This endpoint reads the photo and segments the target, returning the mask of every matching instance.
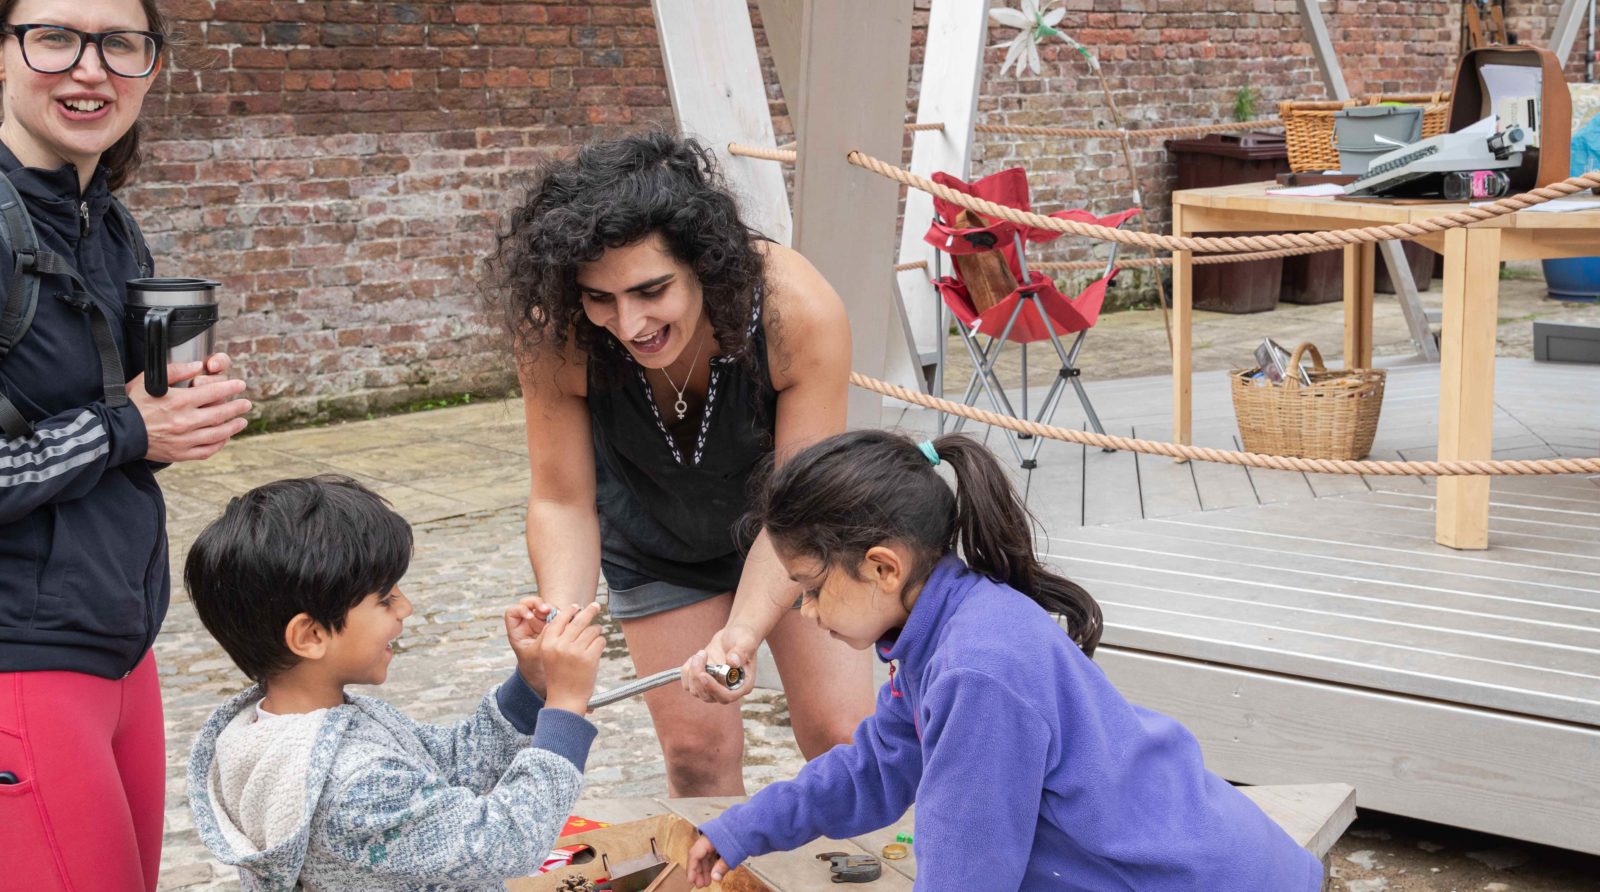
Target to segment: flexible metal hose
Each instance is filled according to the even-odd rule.
[[[681,678],[681,668],[672,668],[627,683],[607,691],[595,695],[588,703],[589,710],[627,699],[673,682]],[[742,668],[713,664],[706,667],[706,672],[730,690],[737,690],[743,682],[745,674]]]

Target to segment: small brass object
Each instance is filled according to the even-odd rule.
[[[887,860],[901,860],[907,857],[908,851],[905,845],[898,843],[891,843],[886,845],[882,849],[882,857]]]
[[[730,690],[736,690],[741,686],[744,676],[744,670],[740,667],[729,666],[717,664],[711,664],[706,667],[706,672]]]

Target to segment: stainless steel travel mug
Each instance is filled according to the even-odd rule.
[[[150,395],[160,397],[168,391],[167,366],[169,362],[202,361],[214,351],[214,325],[218,318],[217,295],[218,281],[194,278],[142,278],[127,281],[127,306],[129,327],[142,332],[145,346],[145,388]],[[188,386],[187,380],[176,386]]]

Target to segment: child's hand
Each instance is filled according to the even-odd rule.
[[[539,637],[539,648],[548,687],[547,706],[567,710],[582,715],[588,713],[587,704],[594,691],[599,663],[606,641],[599,627],[593,623],[601,608],[597,602],[580,609],[577,605],[560,612]]]
[[[546,697],[546,678],[540,653],[539,637],[546,627],[546,618],[553,608],[537,596],[528,596],[506,609],[504,616],[508,641],[517,660],[519,672],[524,681],[542,698]]]
[[[720,882],[728,871],[728,866],[720,857],[711,841],[706,836],[700,836],[692,847],[687,857],[687,873],[691,885],[696,888],[706,887],[712,882]]]

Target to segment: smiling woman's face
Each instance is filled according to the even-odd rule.
[[[0,76],[3,80],[4,122],[0,124],[0,138],[25,165],[52,170],[70,162],[82,172],[91,172],[102,154],[128,132],[138,118],[153,78],[126,78],[107,72],[95,47],[86,44],[77,66],[60,74],[42,74],[27,67],[18,38],[6,35],[0,48]],[[12,9],[6,24],[55,24],[90,32],[149,29],[150,24],[140,0],[98,0],[90,4],[79,0],[20,0]]]
[[[641,365],[651,368],[664,368],[676,361],[697,338],[704,318],[701,286],[692,269],[672,256],[658,233],[633,244],[607,250],[598,260],[580,265],[576,276],[584,311],[591,323],[611,333]]]

